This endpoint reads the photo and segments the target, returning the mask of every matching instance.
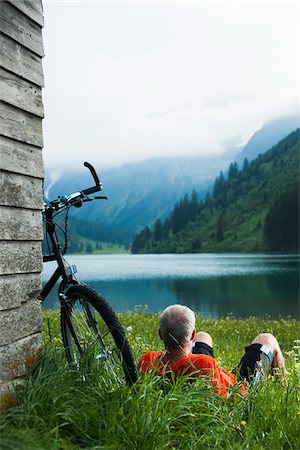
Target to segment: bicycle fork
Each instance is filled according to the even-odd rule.
[[[62,293],[59,293],[59,297],[62,308],[63,307],[67,323],[71,334],[77,347],[80,354],[82,355],[83,352],[76,333],[72,322],[70,317],[69,308],[67,301],[67,297]]]
[[[79,341],[71,319],[69,310],[70,306],[67,298],[63,293],[59,293],[60,302],[64,310],[67,323],[68,327],[80,354],[82,355],[83,351]],[[103,348],[104,353],[97,355],[96,359],[100,359],[104,357],[110,356],[111,352],[106,349],[106,345],[98,329],[97,324],[92,314],[88,305],[83,305],[85,313],[87,320],[88,326],[93,329],[97,336]]]

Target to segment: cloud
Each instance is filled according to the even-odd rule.
[[[272,2],[226,2],[196,3],[148,2],[50,3],[44,2],[44,9],[46,26],[44,31],[45,57],[44,63],[45,81],[44,99],[46,114],[44,121],[45,161],[48,166],[79,164],[86,158],[106,166],[150,157],[189,154],[221,154],[227,151],[227,142],[243,142],[264,123],[277,116],[295,112],[297,96],[297,23],[296,4]]]

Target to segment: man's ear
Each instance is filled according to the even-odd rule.
[[[191,336],[191,340],[194,341],[195,335],[196,334],[196,330],[194,329]]]

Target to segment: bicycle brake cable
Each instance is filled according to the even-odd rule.
[[[68,222],[70,206],[69,206],[66,211],[65,220],[65,224],[64,235],[65,239],[63,253],[62,251],[63,256],[67,251],[68,245]]]

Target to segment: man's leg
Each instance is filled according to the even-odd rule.
[[[213,343],[212,338],[209,333],[203,331],[195,333],[194,342],[202,342],[210,346],[211,347],[213,347]]]
[[[214,358],[213,343],[212,338],[207,332],[201,331],[202,332],[198,332],[195,334],[194,341],[192,347],[192,353],[195,354],[205,354],[210,356]]]
[[[238,371],[240,378],[252,381],[257,368],[261,367],[263,373],[266,373],[271,365],[273,370],[281,371],[283,375],[286,373],[284,361],[284,358],[277,340],[271,333],[262,333],[256,336],[249,346],[245,348],[245,353],[235,371]]]
[[[280,370],[285,376],[286,373],[285,362],[281,349],[277,340],[271,333],[262,333],[257,336],[254,339],[251,344],[260,344],[267,347],[271,350],[273,356],[273,360],[271,365],[272,369],[276,370]]]

